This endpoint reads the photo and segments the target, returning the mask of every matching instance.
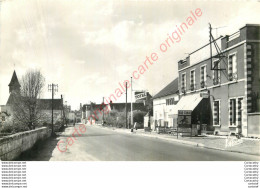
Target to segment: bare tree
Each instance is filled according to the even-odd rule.
[[[44,116],[42,112],[43,105],[39,99],[42,92],[42,90],[44,86],[45,80],[43,76],[39,70],[30,70],[22,77],[21,84],[21,90],[20,94],[16,94],[15,97],[14,104],[13,102],[14,121],[28,126],[30,130],[31,129],[34,129],[36,125],[40,123],[44,118]]]

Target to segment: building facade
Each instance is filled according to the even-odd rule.
[[[158,127],[177,127],[177,116],[175,112],[174,114],[175,109],[174,109],[179,99],[178,88],[178,78],[174,80],[164,88],[156,94],[153,98],[153,122],[151,125],[151,129],[154,130]]]
[[[204,124],[206,130],[214,130],[214,134],[226,135],[232,133],[241,134],[244,136],[260,136],[259,122],[260,114],[259,106],[260,76],[259,72],[260,54],[260,44],[260,25],[247,24],[234,34],[216,39],[215,44],[212,43],[212,57],[210,54],[210,43],[189,54],[187,58],[178,62],[179,86],[181,100],[191,103],[196,97],[198,101],[192,110],[192,122],[199,124]],[[186,110],[189,106],[184,104],[182,110]],[[181,107],[177,105],[179,111]]]

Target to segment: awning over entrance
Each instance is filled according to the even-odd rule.
[[[182,97],[179,101],[175,107],[173,111],[173,114],[178,114],[178,110],[194,110],[196,107],[200,102],[200,101],[204,98],[200,97],[200,93],[196,93],[196,94],[187,95]]]

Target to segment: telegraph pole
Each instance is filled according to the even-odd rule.
[[[53,101],[55,92],[58,92],[58,84],[52,84],[54,83],[48,85],[48,91],[51,92],[52,92],[52,122],[51,120],[52,124],[52,135],[54,135],[54,131],[53,118],[53,112],[54,108]]]
[[[211,38],[212,40],[212,33],[211,35],[212,29],[210,22],[209,25],[209,35],[210,49],[210,59],[211,67],[211,71],[213,69],[212,60],[212,43]]]
[[[103,115],[102,120],[102,127],[104,124],[104,110],[102,109],[103,112],[102,117]],[[102,107],[103,109],[104,102],[104,98],[103,96],[103,102]]]
[[[133,125],[133,107],[132,96],[133,90],[132,85],[133,87],[132,80],[132,76],[131,79],[131,129]]]
[[[125,105],[126,111],[126,128],[128,128],[127,123],[127,118],[128,120],[127,115],[127,81],[126,84],[126,101]]]

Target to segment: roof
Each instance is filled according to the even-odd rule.
[[[113,110],[124,111],[125,109],[126,104],[124,103],[112,103],[110,104],[111,110]],[[144,103],[132,103],[133,107],[133,110],[145,110],[145,108]],[[127,103],[127,109],[130,110],[131,108],[131,103]]]
[[[115,103],[111,102],[110,105],[111,110],[116,110],[121,111],[125,110],[125,103]],[[146,109],[144,103],[140,103],[139,101],[139,103],[135,102],[136,103],[132,103],[134,105],[133,106],[133,110],[144,110]],[[93,104],[92,109],[93,110],[95,110],[93,111],[100,109],[98,110],[102,110],[103,107],[104,109],[106,105],[109,105],[105,103],[106,104]],[[82,110],[85,112],[87,110],[86,106],[90,106],[90,104],[84,104]],[[126,103],[128,104],[127,105],[128,110],[130,110],[131,106],[131,103]],[[89,108],[88,110],[90,110]]]
[[[39,99],[37,100],[38,102],[39,108],[42,110],[51,110],[52,108],[52,99]],[[53,109],[56,110],[62,110],[62,108],[63,104],[62,99],[53,99]],[[17,96],[13,93],[12,92],[9,96],[8,100],[6,105],[11,106],[11,105],[15,105],[15,101],[17,100],[16,97]]]
[[[52,108],[52,99],[38,99],[40,107],[43,110],[51,110]],[[63,102],[62,104],[62,99],[53,99],[53,109],[56,110],[62,110]]]
[[[174,114],[178,114],[178,110],[189,110],[193,111],[203,98],[200,95],[200,93],[194,93],[196,94],[185,95],[187,96],[182,96],[178,103],[177,102],[177,106],[174,108],[173,113]]]
[[[169,95],[176,94],[178,91],[178,78],[175,79],[160,91],[152,98],[154,99],[162,97]]]
[[[20,88],[20,85],[15,71],[14,71],[10,82],[8,86],[19,86]]]
[[[15,104],[16,98],[16,93],[11,93],[8,98],[6,105],[10,105]]]

